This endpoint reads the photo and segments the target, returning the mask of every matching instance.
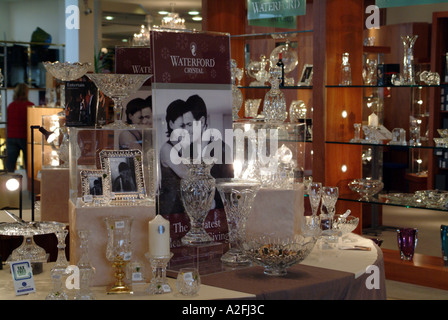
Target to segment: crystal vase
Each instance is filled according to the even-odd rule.
[[[197,164],[191,163],[186,165],[189,170],[188,177],[181,180],[180,187],[181,196],[183,204],[190,221],[190,228],[186,235],[182,239],[182,243],[188,245],[194,245],[214,242],[209,234],[204,230],[204,222],[208,213],[211,208],[215,193],[215,179],[211,176],[210,171],[213,165],[202,162],[203,163]]]
[[[95,268],[91,264],[89,257],[88,250],[90,231],[88,230],[79,230],[78,234],[80,241],[81,257],[76,265],[79,269],[80,281],[79,291],[76,293],[75,298],[77,300],[95,300],[95,296],[91,290],[90,285],[95,272]]]
[[[236,179],[217,179],[216,186],[224,205],[229,231],[229,250],[221,257],[221,261],[225,264],[232,266],[237,266],[250,264],[251,260],[243,253],[239,246],[240,243],[245,240],[246,224],[248,218],[255,198],[260,187],[259,182],[253,182]]]
[[[133,218],[124,216],[122,217],[107,217],[104,219],[107,230],[107,236],[106,257],[112,264],[115,269],[114,275],[116,280],[114,285],[108,290],[108,294],[123,293],[131,293],[130,288],[124,283],[125,273],[125,267],[130,260],[132,255],[131,244],[131,229]]]
[[[414,48],[415,42],[418,38],[417,34],[412,36],[403,36],[401,37],[403,45],[403,67],[401,83],[403,85],[411,85],[415,84],[414,58]]]
[[[231,69],[232,91],[232,116],[233,120],[237,120],[239,117],[238,118],[238,113],[242,106],[244,100],[243,95],[241,91],[237,86],[236,79],[241,80],[242,76],[242,70],[238,68],[237,69],[237,64],[236,60],[232,59],[231,60]]]
[[[263,110],[265,118],[265,122],[275,124],[279,124],[284,122],[287,118],[286,105],[285,98],[283,92],[279,88],[281,73],[281,68],[275,66],[270,69],[270,78],[271,88],[266,94],[264,100]]]
[[[108,125],[104,126],[105,128],[120,129],[120,128],[124,129],[134,127],[126,123],[122,120],[123,104],[122,106],[123,100],[138,91],[138,89],[153,75],[143,74],[95,74],[86,74],[104,94],[113,100],[114,104],[114,122]]]

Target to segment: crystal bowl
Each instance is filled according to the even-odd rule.
[[[438,132],[441,138],[448,138],[448,129],[437,129]]]
[[[385,194],[380,196],[382,199],[386,201],[386,203],[401,204],[410,204],[414,203],[415,199],[415,194],[413,193],[388,193],[390,194]]]
[[[348,216],[344,218],[342,215],[335,215],[333,223],[333,229],[339,232],[343,235],[350,233],[355,230],[359,223],[359,218],[354,216]]]
[[[448,138],[443,137],[441,138],[433,138],[434,144],[435,142],[436,147],[447,147],[448,143]]]
[[[427,207],[432,208],[443,208],[447,206],[448,198],[448,193],[447,191],[435,190],[420,190],[415,192],[415,199],[418,203],[419,202]]]
[[[382,190],[384,185],[382,181],[378,180],[368,179],[355,179],[348,184],[349,188],[353,191],[356,192],[361,195],[364,199],[368,199]]]
[[[44,67],[52,74],[52,76],[62,81],[72,81],[81,78],[88,70],[92,63],[81,63],[77,62],[73,63],[67,62],[61,62],[57,61],[55,62],[43,62]]]
[[[287,268],[288,268],[303,261],[310,253],[314,247],[317,239],[318,238],[310,236],[306,237],[301,235],[296,235],[287,237],[283,237],[274,235],[249,235],[244,243],[240,244],[244,253],[255,263],[264,267],[264,273],[268,275],[279,276],[287,275]]]

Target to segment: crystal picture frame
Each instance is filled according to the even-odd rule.
[[[102,168],[110,178],[108,180],[111,200],[131,200],[144,199],[146,195],[145,186],[142,163],[142,152],[139,150],[102,150],[99,155]]]

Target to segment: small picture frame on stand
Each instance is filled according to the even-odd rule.
[[[305,64],[303,68],[301,76],[298,82],[298,86],[310,86],[312,85],[313,69],[313,65],[311,64]]]
[[[84,203],[99,203],[106,199],[109,193],[108,183],[109,175],[103,170],[80,170],[81,188],[81,193]]]
[[[111,200],[129,200],[144,199],[146,195],[142,164],[142,152],[139,150],[102,150],[99,155],[102,169],[110,176],[110,179],[108,180]]]

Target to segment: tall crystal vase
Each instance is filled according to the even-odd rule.
[[[76,293],[75,298],[77,300],[95,300],[95,296],[91,290],[90,285],[95,272],[95,268],[91,264],[88,251],[90,231],[88,230],[79,230],[78,234],[80,241],[81,257],[77,264],[78,269],[79,267],[80,283],[80,287],[78,292]]]
[[[131,244],[131,229],[133,218],[124,216],[122,217],[106,217],[104,220],[106,225],[108,240],[107,238],[106,257],[112,264],[115,269],[114,275],[116,279],[115,284],[108,290],[107,294],[124,293],[131,293],[130,288],[124,283],[125,273],[125,268],[127,264],[131,259],[132,255]]]
[[[283,92],[279,88],[280,81],[281,75],[281,68],[275,66],[270,69],[270,78],[271,88],[266,94],[264,100],[263,110],[265,118],[265,122],[276,124],[282,123],[287,119],[286,105],[285,98]]]
[[[218,192],[219,192],[224,205],[229,229],[229,243],[230,247],[228,251],[221,257],[221,261],[225,264],[232,266],[237,266],[250,264],[251,260],[243,253],[238,244],[245,240],[246,228],[246,223],[250,213],[255,198],[260,187],[260,183],[235,179],[217,179],[216,184]]]
[[[187,165],[189,173],[187,178],[181,180],[180,187],[181,196],[184,207],[190,220],[190,228],[186,235],[182,239],[182,243],[188,245],[195,245],[214,242],[212,238],[204,229],[204,222],[208,213],[211,208],[215,193],[215,179],[211,176],[210,171],[213,165],[202,162],[203,163],[197,164],[191,163]]]
[[[237,81],[235,80],[241,80],[243,72],[241,69],[237,68],[237,64],[236,60],[232,59],[231,60],[231,69],[232,91],[232,116],[233,120],[237,120],[239,117],[238,118],[238,113],[242,106],[244,100],[243,95],[241,91],[237,86]]]
[[[401,39],[402,39],[404,52],[403,53],[403,67],[401,83],[403,85],[411,85],[415,84],[414,58],[414,46],[417,39],[419,35],[414,35],[412,36],[402,36]]]

